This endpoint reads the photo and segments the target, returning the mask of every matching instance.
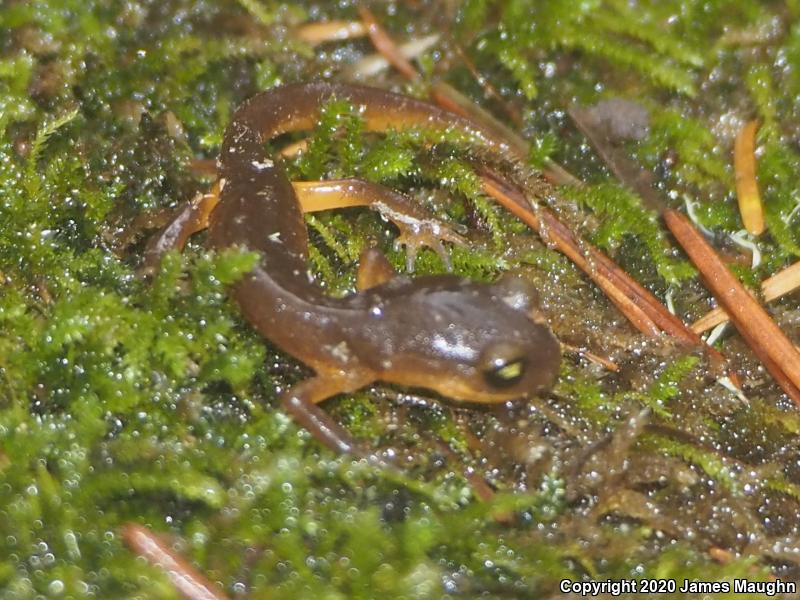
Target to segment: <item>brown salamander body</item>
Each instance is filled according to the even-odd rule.
[[[217,250],[237,246],[260,252],[261,262],[234,287],[233,293],[246,319],[266,338],[315,370],[316,376],[292,388],[283,396],[284,405],[297,419],[331,447],[350,453],[355,450],[347,434],[314,405],[337,393],[352,391],[377,380],[432,389],[451,399],[476,402],[498,402],[532,395],[549,389],[557,375],[560,359],[559,345],[547,326],[534,320],[535,292],[526,280],[508,275],[491,286],[448,275],[413,278],[386,275],[385,260],[378,256],[371,261],[383,274],[365,278],[372,286],[342,299],[329,297],[310,279],[307,263],[307,230],[295,190],[281,167],[266,154],[264,143],[281,134],[314,126],[324,102],[335,96],[358,106],[367,129],[375,131],[417,125],[460,129],[484,144],[502,150],[502,145],[466,120],[424,102],[373,88],[325,83],[290,85],[261,93],[239,108],[225,135],[220,161],[221,197],[209,220],[209,241]]]

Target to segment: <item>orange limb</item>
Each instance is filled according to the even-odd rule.
[[[292,183],[294,189],[303,211],[307,213],[342,208],[368,206],[378,211],[397,226],[401,233],[395,244],[406,247],[407,269],[412,272],[415,257],[420,248],[427,245],[437,253],[447,269],[451,268],[449,257],[441,241],[464,245],[464,239],[454,231],[434,218],[428,211],[404,195],[377,184],[357,179],[336,180]],[[208,219],[219,201],[219,195],[224,185],[224,180],[218,180],[206,194],[199,193],[179,209],[167,226],[151,238],[145,251],[145,272],[154,272],[165,252],[175,249],[181,250],[190,236],[208,227]]]

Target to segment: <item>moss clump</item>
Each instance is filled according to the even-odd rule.
[[[622,2],[585,2],[578,4],[531,3],[525,0],[516,0],[504,4],[496,28],[480,30],[494,5],[487,0],[471,0],[465,5],[461,24],[464,31],[480,31],[474,44],[481,53],[492,56],[510,72],[528,99],[534,99],[538,94],[543,75],[537,67],[552,51],[576,51],[588,61],[604,60],[616,67],[630,70],[651,81],[658,86],[690,95],[695,94],[694,71],[703,64],[704,55],[701,51],[681,42],[675,25],[665,29],[656,9],[644,14]]]
[[[600,225],[592,234],[591,240],[602,248],[612,252],[620,248],[627,237],[633,236],[645,249],[644,257],[640,254],[636,256],[637,267],[643,271],[649,266],[641,264],[643,260],[650,261],[661,279],[668,284],[675,284],[695,275],[695,270],[687,261],[676,258],[668,248],[663,232],[654,213],[644,208],[637,197],[625,189],[615,185],[602,184],[575,191],[572,195],[591,210],[599,217]]]
[[[192,161],[214,158],[233,108],[255,92],[275,84],[337,76],[344,65],[372,50],[366,41],[332,42],[313,49],[292,35],[300,21],[355,18],[351,5],[218,0],[108,3],[97,0],[10,0],[0,11],[0,214],[0,597],[178,597],[163,572],[139,561],[120,541],[121,526],[133,520],[171,537],[182,554],[233,597],[542,597],[556,595],[560,579],[798,577],[796,556],[800,503],[796,414],[733,334],[722,345],[742,373],[749,404],[717,385],[707,364],[685,348],[638,336],[570,264],[483,197],[473,164],[487,157],[456,133],[422,128],[368,136],[354,107],[336,100],[325,107],[302,157],[285,165],[292,176],[308,179],[357,176],[402,190],[469,235],[470,246],[449,248],[455,273],[486,281],[515,268],[541,284],[543,309],[561,339],[613,359],[621,368],[614,373],[568,353],[553,395],[514,407],[454,407],[415,391],[375,386],[324,406],[366,444],[395,449],[405,469],[400,475],[329,454],[281,412],[276,395],[309,373],[254,334],[227,297],[227,287],[254,265],[251,253],[207,254],[200,233],[183,253],[168,253],[157,276],[137,276],[143,242],[141,215],[169,208],[208,185]],[[769,232],[757,242],[765,259],[756,270],[743,259],[736,269],[751,285],[798,256],[796,99],[800,92],[800,12],[795,4],[705,0],[552,2],[468,0],[449,13],[433,2],[372,7],[389,30],[417,36],[445,27],[503,100],[487,98],[489,111],[521,115],[522,134],[534,139],[528,162],[538,168],[555,158],[594,183],[550,198],[554,209],[659,294],[669,288],[678,307],[699,315],[710,301],[656,219],[601,169],[562,120],[569,103],[619,95],[636,99],[650,111],[650,135],[629,150],[656,174],[669,204],[693,203],[696,217],[733,260],[743,258],[728,237],[739,229],[730,158],[733,124],[760,118],[758,166]],[[404,256],[390,247],[394,231],[371,212],[355,210],[309,217],[311,267],[331,294],[352,292],[354,264],[363,246],[377,242],[400,269]],[[444,77],[478,99],[482,90],[449,43],[423,57],[425,79],[406,89],[422,95],[428,78]],[[443,270],[437,255],[423,251],[415,266],[420,274]],[[793,323],[798,299],[790,296],[774,312],[783,325]],[[707,549],[726,549],[734,558],[720,565]],[[489,481],[496,494],[487,502],[474,499]],[[368,82],[403,88],[390,76]]]

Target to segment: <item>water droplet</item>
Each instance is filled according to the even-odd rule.
[[[65,588],[64,583],[60,580],[53,580],[48,587],[48,592],[52,595],[61,595]]]

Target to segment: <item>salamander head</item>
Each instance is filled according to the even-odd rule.
[[[387,296],[385,317],[391,320],[391,329],[383,335],[392,335],[393,354],[391,360],[384,361],[380,379],[405,385],[432,389],[449,398],[471,402],[491,403],[531,396],[549,390],[557,378],[560,361],[560,346],[551,331],[537,315],[536,292],[531,283],[509,274],[493,285],[479,284],[452,277],[420,278],[411,282],[412,293]]]

